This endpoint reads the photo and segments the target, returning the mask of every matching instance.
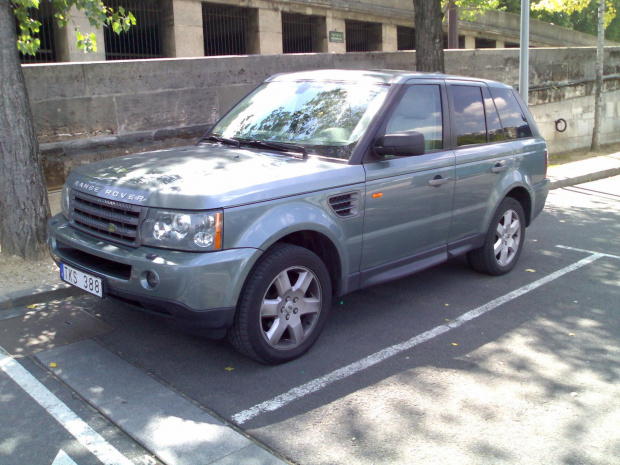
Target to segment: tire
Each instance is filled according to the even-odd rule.
[[[525,232],[525,215],[521,204],[513,198],[506,197],[499,205],[493,217],[486,235],[484,244],[481,248],[471,251],[467,255],[468,262],[473,269],[479,272],[491,275],[502,275],[508,273],[515,267],[523,247]]]
[[[328,316],[331,305],[331,282],[329,272],[320,258],[312,252],[304,248],[286,244],[277,244],[266,252],[253,268],[243,288],[232,325],[227,334],[229,342],[241,353],[264,364],[279,364],[295,359],[305,353],[317,340]]]

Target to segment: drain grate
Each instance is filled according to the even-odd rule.
[[[15,358],[25,357],[35,353],[66,345],[113,331],[113,328],[72,304],[63,303],[52,309],[49,304],[40,309],[29,311],[20,316],[0,321],[0,346]]]

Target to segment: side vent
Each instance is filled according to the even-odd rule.
[[[348,218],[353,217],[357,215],[359,211],[359,192],[354,192],[331,197],[329,200],[330,205],[336,215],[342,218]]]

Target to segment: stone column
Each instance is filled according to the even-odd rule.
[[[381,46],[380,50],[386,52],[394,52],[398,50],[397,27],[396,25],[388,24],[382,24],[382,29]]]
[[[476,48],[475,43],[475,36],[471,35],[465,35],[465,49],[474,49]]]
[[[496,48],[505,48],[505,42],[503,41],[497,40],[496,43]]]
[[[162,17],[163,53],[165,57],[197,57],[204,56],[204,38],[202,14],[202,3],[198,1],[178,0],[168,0],[162,4]]]
[[[66,62],[105,61],[105,46],[103,29],[91,26],[85,14],[81,11],[79,11],[73,6],[70,10],[71,19],[65,27],[59,28],[55,19],[53,20],[54,26],[55,43],[57,51],[57,61]],[[84,35],[95,33],[98,51],[87,53],[78,49],[74,26],[79,27],[80,32]]]
[[[332,53],[346,53],[346,31],[345,20],[342,18],[336,18],[329,14],[326,18],[327,42],[327,52]],[[341,33],[344,38],[344,42],[329,42],[329,35],[330,31]]]
[[[256,11],[255,19],[249,29],[249,37],[248,51],[252,54],[283,54],[282,33],[282,25],[281,12],[276,10],[264,9],[261,8]]]

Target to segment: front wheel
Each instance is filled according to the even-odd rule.
[[[509,272],[514,268],[521,253],[524,240],[525,224],[525,216],[521,204],[513,198],[507,197],[501,202],[494,215],[485,239],[484,245],[480,248],[467,253],[468,262],[473,269],[479,272],[492,275],[501,275]]]
[[[312,252],[304,248],[286,244],[278,244],[267,251],[254,268],[248,278],[239,301],[233,324],[228,333],[228,339],[239,352],[262,363],[271,364],[283,363],[295,359],[304,353],[316,342],[327,318],[331,304],[331,283],[329,274],[322,260]]]

